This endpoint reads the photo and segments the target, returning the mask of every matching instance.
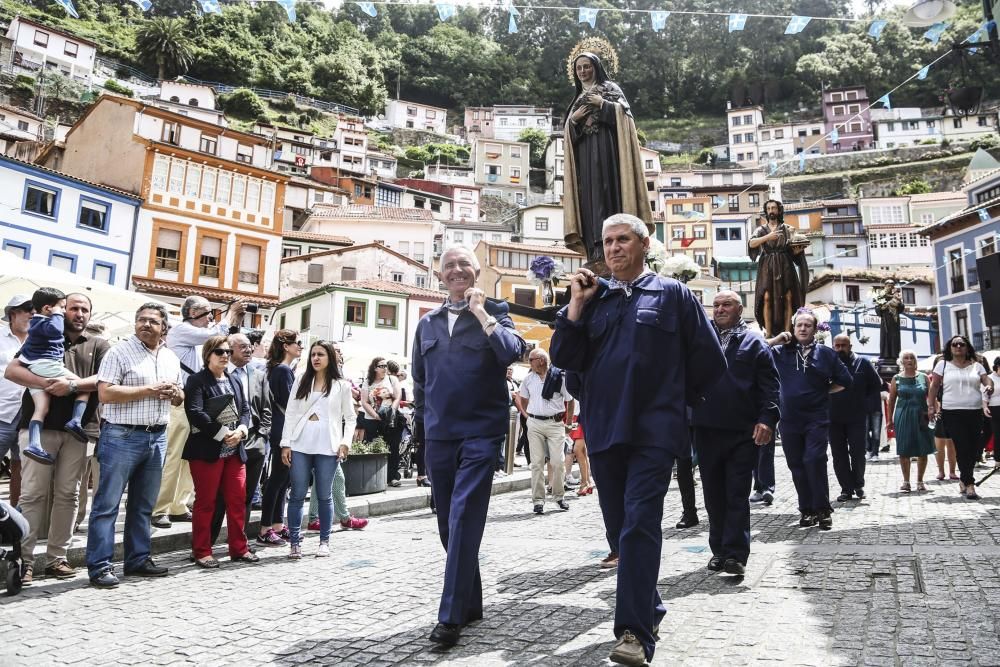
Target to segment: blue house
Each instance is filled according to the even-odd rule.
[[[997,252],[997,237],[1000,232],[1000,170],[994,170],[969,183],[964,189],[967,195],[967,207],[920,230],[920,234],[930,237],[934,253],[935,277],[939,299],[939,320],[942,342],[957,334],[968,336],[978,351],[1000,348],[1000,327],[986,327],[976,266],[977,259]]]

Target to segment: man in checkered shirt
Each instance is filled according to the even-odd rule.
[[[158,303],[146,303],[136,312],[135,335],[118,344],[107,353],[98,371],[98,391],[104,418],[97,455],[102,477],[94,498],[89,524],[86,559],[91,584],[106,589],[119,585],[111,564],[113,558],[115,525],[126,483],[129,489],[124,538],[124,574],[140,576],[166,576],[167,568],[156,565],[150,556],[151,515],[159,491],[166,446],[166,430],[170,417],[170,406],[180,406],[184,399],[179,358],[163,342],[168,326],[166,309]]]

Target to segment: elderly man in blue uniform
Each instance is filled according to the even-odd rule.
[[[619,556],[614,632],[618,640],[610,656],[613,661],[628,665],[642,665],[653,656],[658,625],[665,612],[657,587],[661,552],[663,503],[674,458],[690,456],[686,408],[725,373],[726,364],[716,335],[700,303],[684,285],[670,278],[660,277],[646,269],[645,258],[650,236],[643,220],[621,213],[605,220],[602,233],[604,255],[613,277],[607,283],[583,268],[571,278],[571,302],[558,314],[550,351],[554,365],[582,376],[581,420],[585,427],[592,470],[600,492],[599,500],[611,547]]]
[[[424,425],[425,461],[437,510],[437,520],[441,541],[447,552],[444,586],[436,625],[429,639],[448,648],[458,642],[463,625],[482,618],[482,590],[478,559],[487,514],[495,465],[508,431],[510,397],[506,381],[506,367],[522,358],[527,348],[509,316],[506,305],[487,302],[484,293],[474,286],[481,270],[475,256],[465,248],[451,248],[442,255],[440,275],[449,293],[448,302],[424,316],[417,325],[413,349],[412,370],[418,418]]]
[[[797,493],[801,527],[832,528],[832,508],[830,504],[827,465],[827,446],[829,431],[830,394],[841,391],[852,384],[851,374],[833,350],[817,342],[815,338],[818,322],[814,314],[806,309],[800,309],[792,318],[794,334],[784,332],[773,339],[780,344],[772,350],[780,381],[780,429],[783,449]]]
[[[844,502],[851,500],[853,496],[860,500],[864,498],[865,477],[868,430],[869,406],[880,399],[882,381],[870,361],[853,353],[850,338],[847,334],[838,334],[833,341],[834,349],[851,374],[853,381],[851,386],[831,396],[830,423],[829,439],[834,471],[841,488],[837,501]]]
[[[729,369],[693,409],[692,418],[706,508],[710,522],[709,544],[713,554],[707,569],[743,576],[750,552],[750,507],[747,495],[752,482],[752,473],[759,448],[771,442],[778,419],[779,381],[770,348],[762,336],[748,329],[742,317],[743,305],[739,295],[731,291],[720,291],[713,301],[713,319]]]

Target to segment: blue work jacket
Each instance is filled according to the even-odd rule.
[[[774,429],[779,417],[779,379],[770,348],[759,333],[745,331],[733,336],[724,352],[729,367],[721,378],[693,408],[692,425],[717,429],[751,431],[759,422]]]
[[[799,356],[795,342],[771,349],[780,380],[780,413],[783,426],[799,427],[818,422],[829,422],[830,386],[834,384],[849,388],[853,381],[851,374],[833,349],[817,343],[811,353],[808,364],[803,364]]]
[[[485,334],[479,321],[468,309],[460,312],[451,335],[448,330],[448,309],[442,306],[426,314],[417,325],[412,356],[412,376],[414,384],[416,418],[423,420],[425,436],[427,440],[453,440],[479,436],[500,436],[508,432],[510,395],[507,387],[506,368],[525,355],[526,344],[515,328],[506,305],[486,301],[485,310],[499,321],[490,337]]]
[[[863,357],[852,354],[851,359],[846,365],[853,378],[852,385],[837,393],[831,395],[830,422],[845,423],[866,420],[869,412],[873,411],[870,406],[875,405],[877,410],[881,402],[882,381],[871,362]]]
[[[558,315],[550,349],[553,365],[581,375],[581,421],[585,428],[588,450],[597,454],[619,444],[663,448],[677,456],[690,457],[690,449],[686,411],[725,372],[726,364],[717,335],[700,304],[686,287],[677,281],[650,273],[637,280],[630,298],[623,291],[602,289],[587,305],[578,322],[567,320],[565,307]]]

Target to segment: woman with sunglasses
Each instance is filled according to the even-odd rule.
[[[977,354],[970,341],[964,336],[956,335],[949,340],[943,351],[943,358],[933,369],[927,397],[928,418],[933,421],[937,415],[936,403],[933,399],[939,387],[943,387],[940,416],[950,437],[954,441],[960,476],[960,493],[970,500],[979,500],[975,485],[974,470],[978,455],[983,419],[983,395],[980,388],[984,387],[987,398],[992,396],[994,385],[983,365],[977,361]]]
[[[267,371],[267,380],[272,399],[272,423],[269,437],[270,455],[269,473],[262,495],[260,528],[256,542],[262,546],[284,546],[289,533],[284,523],[285,498],[289,483],[289,467],[282,462],[279,448],[286,419],[286,408],[294,378],[292,364],[301,357],[302,344],[296,331],[281,328],[274,335],[268,352]]]
[[[203,369],[188,378],[185,388],[185,410],[192,429],[181,456],[189,462],[195,490],[195,498],[192,523],[192,548],[196,564],[205,568],[216,568],[220,565],[212,555],[211,523],[220,489],[226,508],[229,555],[233,561],[256,562],[260,559],[250,551],[244,530],[245,510],[246,454],[243,443],[247,436],[250,422],[249,404],[238,381],[231,377],[226,370],[233,350],[226,336],[211,336],[202,346]],[[227,405],[219,408],[224,401]]]
[[[362,406],[366,417],[365,440],[370,441],[381,434],[389,447],[387,481],[390,486],[401,486],[399,470],[400,457],[399,450],[399,440],[396,436],[397,430],[395,422],[400,418],[397,414],[402,395],[398,381],[388,372],[388,362],[383,358],[377,357],[372,360],[364,383],[361,390]]]
[[[355,425],[355,415],[350,383],[343,379],[336,361],[336,353],[332,343],[317,340],[309,350],[309,362],[303,375],[294,382],[286,413],[286,426],[281,441],[281,455],[283,463],[291,469],[291,492],[288,504],[288,516],[290,531],[290,547],[289,558],[298,559],[302,557],[300,542],[303,504],[312,479],[315,475],[320,525],[320,543],[315,556],[320,557],[330,556],[329,538],[333,517],[332,484],[339,462],[347,458]]]

